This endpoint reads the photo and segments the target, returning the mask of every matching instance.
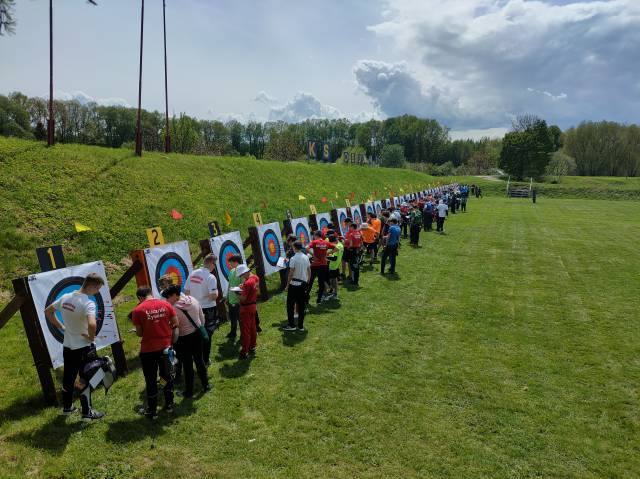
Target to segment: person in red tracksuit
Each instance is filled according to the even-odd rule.
[[[239,292],[240,308],[239,315],[241,334],[242,346],[239,359],[247,359],[250,354],[255,354],[257,337],[256,322],[257,307],[256,303],[258,294],[258,288],[259,280],[257,276],[252,274],[250,270],[245,264],[241,264],[236,269],[236,273],[243,281]]]

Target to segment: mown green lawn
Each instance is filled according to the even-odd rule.
[[[98,391],[94,406],[109,413],[102,422],[82,427],[75,419],[61,420],[53,408],[41,408],[38,383],[18,317],[2,330],[3,349],[0,377],[0,477],[170,477],[335,478],[340,477],[455,478],[572,477],[576,478],[637,477],[640,466],[640,334],[638,328],[640,202],[541,199],[535,207],[529,201],[486,198],[470,201],[468,213],[452,216],[445,225],[447,235],[423,234],[420,250],[402,246],[397,279],[364,271],[359,291],[342,291],[341,306],[312,308],[305,335],[285,335],[277,328],[284,319],[284,295],[277,295],[259,307],[265,331],[259,337],[259,355],[252,363],[239,363],[220,333],[215,340],[216,360],[209,370],[216,390],[192,402],[181,402],[174,418],[163,417],[153,426],[133,413],[144,387],[142,375],[134,360],[137,341],[131,333],[124,333],[134,371],[116,383],[106,399]],[[125,316],[133,303],[124,303],[117,308],[121,330],[128,330]]]

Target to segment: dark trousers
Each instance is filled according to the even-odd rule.
[[[352,275],[351,279],[354,285],[358,285],[360,272],[360,268],[361,254],[360,248],[352,248],[350,256],[350,268]]]
[[[87,353],[92,349],[89,346],[77,349],[71,349],[67,347],[63,347],[63,357],[64,365],[62,393],[63,401],[63,408],[70,409],[72,405],[75,381],[78,375],[84,367],[87,362]],[[90,407],[90,401],[83,395],[80,396],[82,414],[88,414]],[[87,384],[80,392],[82,393],[88,386]]]
[[[230,330],[229,336],[235,338],[237,334],[237,331],[239,319],[239,314],[240,304],[228,304],[228,311],[231,329]]]
[[[165,407],[173,404],[174,397],[173,390],[173,381],[162,349],[157,351],[140,353],[140,358],[146,385],[147,403],[149,411],[154,414],[157,410],[158,400],[158,388],[157,384],[158,372],[160,377],[165,383],[163,388],[165,403]]]
[[[325,288],[325,284],[328,280],[328,264],[323,266],[311,266],[311,276],[308,284],[307,291],[307,301],[309,301],[313,284],[316,278],[318,279],[318,285],[317,302],[320,302],[324,293]]]
[[[205,329],[207,330],[209,337],[209,341],[201,345],[200,348],[202,352],[203,362],[208,363],[210,359],[210,355],[211,347],[212,337],[217,325],[217,307],[211,308],[203,308],[203,312],[205,319]],[[183,360],[179,357],[180,363]],[[193,369],[191,372],[193,378]]]
[[[295,327],[294,313],[297,304],[298,318],[298,328],[303,328],[306,302],[307,298],[307,284],[303,282],[299,286],[289,285],[287,296],[287,307],[288,325],[291,327]]]
[[[466,202],[461,202],[460,206],[460,210],[463,212],[466,212]]]
[[[403,219],[401,225],[404,239],[405,238],[407,238],[408,234],[408,221],[407,221]]]
[[[384,273],[386,262],[389,258],[389,273],[395,273],[396,258],[398,251],[398,244],[394,245],[387,245],[384,249],[382,254],[381,263],[381,272]]]
[[[189,397],[193,395],[194,375],[194,370],[193,365],[195,364],[202,388],[205,389],[208,385],[207,371],[205,365],[203,357],[203,340],[198,329],[194,332],[184,336],[180,336],[175,346],[176,352],[179,360],[182,365],[184,374],[184,396]],[[210,342],[208,342],[210,350]]]
[[[417,246],[419,242],[419,239],[421,228],[420,224],[413,224],[412,223],[410,232],[411,238],[410,240],[411,244],[412,244]]]
[[[424,230],[427,231],[431,231],[432,229],[433,218],[430,212],[424,215]]]
[[[444,231],[443,227],[445,219],[445,217],[439,217],[438,215],[437,220],[437,230],[438,232],[442,232]]]

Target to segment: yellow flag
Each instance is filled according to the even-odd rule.
[[[399,190],[399,191],[403,193],[404,191],[404,190],[401,186]]]
[[[89,227],[78,222],[74,222],[74,225],[76,232],[81,232],[90,231],[93,230]]]
[[[228,226],[230,226],[232,222],[232,218],[227,210],[226,212],[225,210],[225,224]]]
[[[335,192],[335,198],[339,198],[338,193],[339,192]]]
[[[302,201],[306,200],[306,196],[305,198],[304,196],[299,194],[298,198],[301,202]]]

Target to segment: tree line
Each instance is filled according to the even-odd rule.
[[[344,119],[311,119],[295,124],[278,121],[274,122],[202,120],[182,113],[170,119],[172,150],[179,153],[234,156],[252,156],[259,159],[294,161],[305,159],[308,140],[329,144],[331,160],[338,160],[344,151],[354,149],[391,166],[407,166],[434,175],[457,175],[494,173],[498,167],[516,178],[551,176],[558,178],[566,174],[594,176],[637,176],[640,172],[640,127],[609,122],[585,122],[564,132],[554,125],[548,127],[544,120],[530,115],[519,116],[503,139],[451,140],[448,128],[433,119],[424,119],[409,115],[357,123]],[[82,104],[76,100],[55,100],[54,105],[56,142],[134,148],[137,109],[118,106],[102,106],[95,103]],[[45,99],[15,92],[5,96],[0,94],[0,135],[46,140],[47,103]],[[162,151],[164,147],[165,121],[162,112],[141,110],[143,149],[147,151]]]

